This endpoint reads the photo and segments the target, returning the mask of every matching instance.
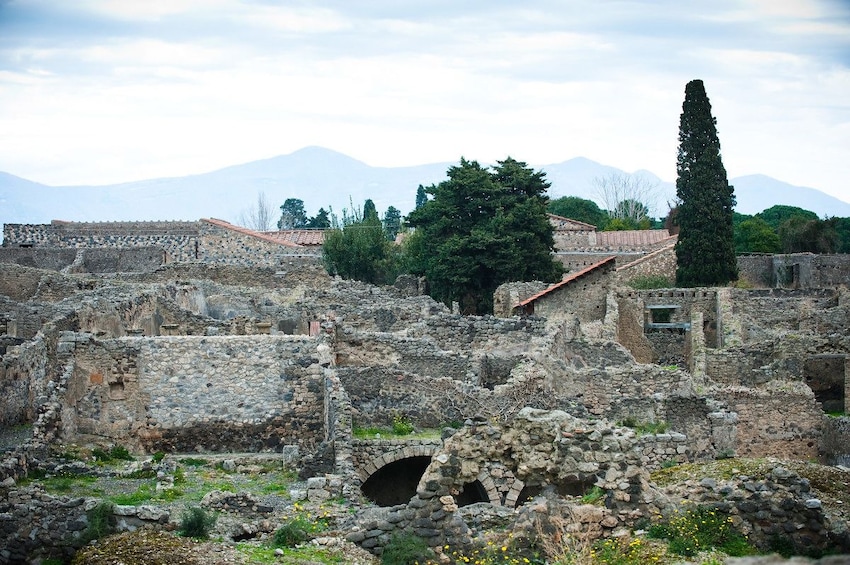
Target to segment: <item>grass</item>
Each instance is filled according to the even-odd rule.
[[[582,504],[593,504],[603,499],[605,495],[605,491],[598,486],[594,485],[589,491],[582,496],[580,500]]]
[[[204,509],[198,506],[190,506],[185,509],[180,518],[180,525],[177,533],[184,537],[190,537],[196,539],[209,539],[209,534],[217,520],[217,516],[208,512]]]
[[[281,548],[283,554],[280,558],[275,555],[275,548],[243,542],[236,544],[236,549],[248,558],[250,562],[262,565],[280,563],[308,563],[330,565],[346,563],[346,557],[340,553],[316,547],[305,546],[296,548]]]
[[[670,553],[687,557],[692,557],[702,551],[717,549],[731,556],[742,556],[756,554],[756,549],[750,545],[745,537],[732,524],[732,518],[709,507],[699,506],[678,512],[667,520],[653,525],[648,530],[649,537],[657,539],[666,539]]]
[[[402,438],[409,439],[439,439],[441,436],[441,430],[428,428],[406,434],[401,434],[394,432],[390,427],[374,427],[376,426],[364,427],[354,426],[352,432],[354,439],[398,439]]]
[[[638,276],[629,281],[627,284],[637,290],[647,290],[665,288],[671,288],[674,286],[672,282],[669,278],[661,276]]]

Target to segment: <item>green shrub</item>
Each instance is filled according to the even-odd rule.
[[[165,453],[161,451],[158,451],[152,455],[152,460],[157,463],[161,462],[164,458],[165,457]]]
[[[674,285],[672,281],[668,278],[663,276],[659,276],[638,276],[632,279],[628,283],[628,285],[637,290],[647,290],[665,288],[672,288]]]
[[[313,520],[304,514],[295,514],[294,516],[286,520],[275,532],[272,544],[276,547],[294,547],[311,539],[317,534],[327,529],[328,525],[328,519],[323,517]],[[300,505],[296,503],[295,506],[296,512],[301,509]]]
[[[304,516],[296,516],[282,524],[275,532],[272,544],[276,547],[294,547],[307,541],[310,537],[311,523]]]
[[[411,533],[395,533],[384,548],[381,558],[382,565],[409,565],[413,563],[425,563],[430,559],[434,558],[434,553],[424,539]]]
[[[628,417],[618,423],[619,426],[633,428],[638,435],[653,435],[665,433],[669,427],[666,422],[640,422],[632,417]]]
[[[109,455],[112,460],[117,460],[132,461],[135,459],[124,446],[119,445],[115,445],[109,450]]]
[[[751,546],[743,535],[735,529],[731,522],[731,518],[708,507],[698,506],[676,515],[666,523],[652,526],[647,533],[651,537],[668,539],[668,550],[674,554],[690,557],[702,551],[714,548],[732,556],[741,556],[755,553],[755,549]]]
[[[211,530],[215,525],[217,518],[214,514],[209,513],[203,508],[196,506],[186,507],[180,518],[180,526],[178,532],[181,536],[199,539],[207,539]]]
[[[585,493],[580,499],[582,504],[592,504],[602,499],[605,495],[605,491],[598,486],[595,485]]]
[[[414,427],[407,417],[401,414],[396,414],[393,418],[392,428],[393,432],[397,435],[408,435],[412,433],[414,429]]]
[[[84,546],[91,541],[105,537],[113,533],[115,525],[115,520],[113,512],[114,508],[114,504],[110,502],[103,502],[86,512],[87,522],[87,527],[82,533],[80,540]]]
[[[206,459],[200,458],[186,458],[182,459],[182,463],[187,466],[194,467],[199,467],[207,465],[210,462]]]

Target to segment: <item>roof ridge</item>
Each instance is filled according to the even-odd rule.
[[[295,247],[300,248],[304,246],[293,243],[279,240],[260,232],[232,224],[224,220],[213,218],[202,218],[201,221],[232,231],[246,235],[268,242],[287,247]]]
[[[552,292],[568,285],[585,275],[590,273],[610,263],[616,263],[616,256],[610,256],[602,260],[574,273],[569,273],[559,282],[554,284],[516,304],[513,308],[522,307]]]

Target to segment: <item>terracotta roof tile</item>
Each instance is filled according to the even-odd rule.
[[[325,230],[321,229],[294,229],[292,230],[286,230],[267,232],[263,232],[263,234],[280,241],[292,243],[303,246],[323,246]]]
[[[624,246],[635,247],[641,246],[654,245],[672,237],[666,229],[658,230],[636,230],[614,231],[607,231],[597,232],[596,237],[596,245],[602,247],[620,247]]]

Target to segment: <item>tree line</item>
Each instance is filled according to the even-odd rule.
[[[819,219],[814,213],[790,206],[775,206],[751,217],[735,213],[734,187],[729,185],[721,157],[716,124],[702,80],[687,83],[680,118],[677,160],[676,201],[664,221],[650,219],[648,201],[654,188],[638,177],[616,174],[596,181],[604,210],[591,200],[568,196],[550,202],[546,194],[550,185],[542,171],[535,171],[525,163],[509,157],[488,168],[465,158],[447,170],[447,181],[416,189],[416,208],[405,218],[391,205],[381,219],[371,199],[361,207],[343,211],[342,219],[322,207],[314,217],[307,217],[300,199],[287,199],[282,206],[277,229],[325,228],[323,260],[328,273],[377,284],[391,284],[401,272],[425,277],[430,296],[448,305],[457,304],[463,314],[491,313],[493,292],[506,281],[559,281],[565,270],[555,258],[553,234],[547,212],[611,230],[666,227],[679,233],[675,249],[677,260],[676,285],[685,287],[723,285],[737,278],[736,252],[850,252],[850,218]],[[271,222],[262,194],[250,220]],[[399,232],[404,235],[400,244],[395,243]]]

